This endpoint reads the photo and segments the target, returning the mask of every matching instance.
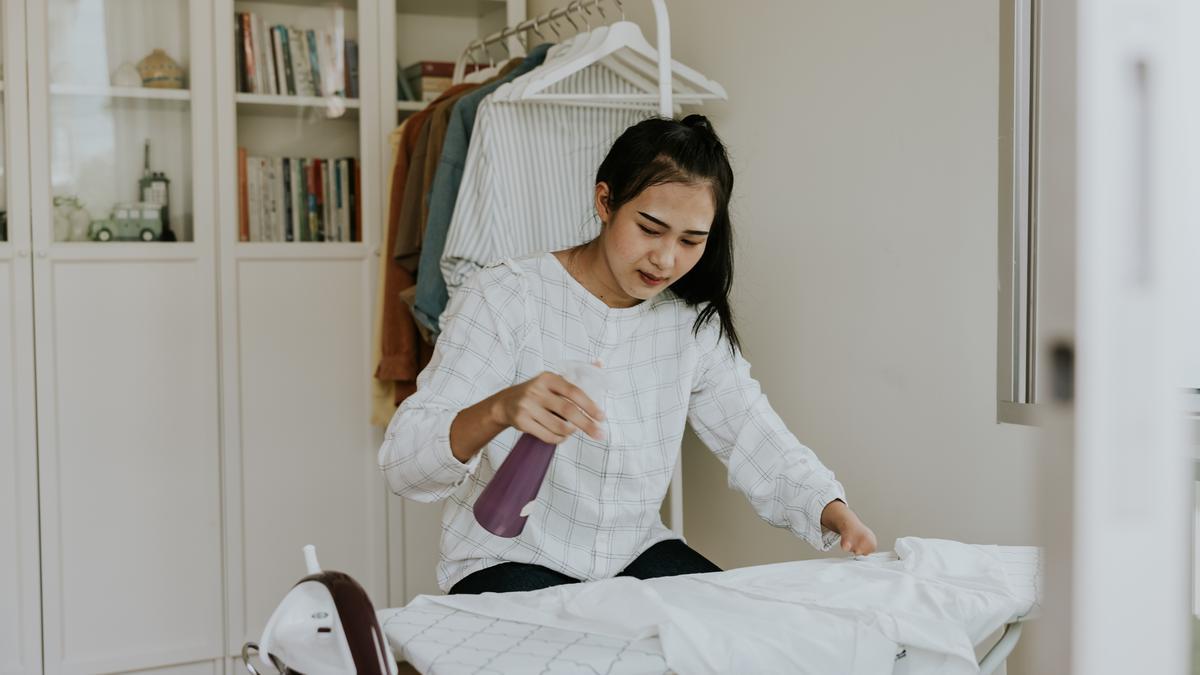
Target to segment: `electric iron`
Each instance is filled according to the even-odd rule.
[[[252,662],[252,651],[262,666],[272,668],[284,675],[397,675],[396,661],[378,623],[374,609],[364,589],[350,576],[341,572],[320,570],[313,545],[306,545],[303,550],[308,574],[291,589],[269,619],[259,643],[248,642],[242,648],[242,659],[251,675],[261,675]]]

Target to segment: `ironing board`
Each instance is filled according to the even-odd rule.
[[[401,672],[431,675],[464,675],[470,673],[603,673],[611,675],[658,674],[671,673],[658,637],[630,640],[490,617],[431,602],[378,611],[379,621],[398,658],[405,663]],[[1014,649],[1020,637],[1022,624],[1014,621],[996,626],[989,637],[977,646],[981,674],[990,675],[997,671]],[[1035,597],[1040,597],[1040,552],[1034,559],[1026,555],[1014,556],[1004,567],[1014,583],[1035,589]],[[905,650],[900,647],[892,671],[892,675],[917,675],[908,670]],[[1026,616],[1036,615],[1036,605]]]

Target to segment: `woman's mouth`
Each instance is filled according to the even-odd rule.
[[[638,273],[643,283],[648,286],[654,287],[665,283],[666,279],[664,276],[663,278],[653,276],[639,270]]]

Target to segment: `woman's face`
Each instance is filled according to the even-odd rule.
[[[692,269],[703,254],[715,213],[714,199],[709,183],[684,183],[672,182],[649,187],[614,213],[607,206],[609,189],[606,183],[597,183],[595,199],[597,212],[605,225],[601,237],[602,251],[619,289],[633,300],[646,300],[661,292]]]

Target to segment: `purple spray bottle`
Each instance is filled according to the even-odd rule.
[[[485,529],[497,536],[508,538],[516,537],[522,532],[555,451],[555,446],[541,440],[528,432],[520,437],[512,450],[488,483],[476,501],[473,509],[476,520]],[[607,388],[603,371],[597,365],[571,360],[563,365],[561,376],[583,390],[591,400],[603,409]]]

